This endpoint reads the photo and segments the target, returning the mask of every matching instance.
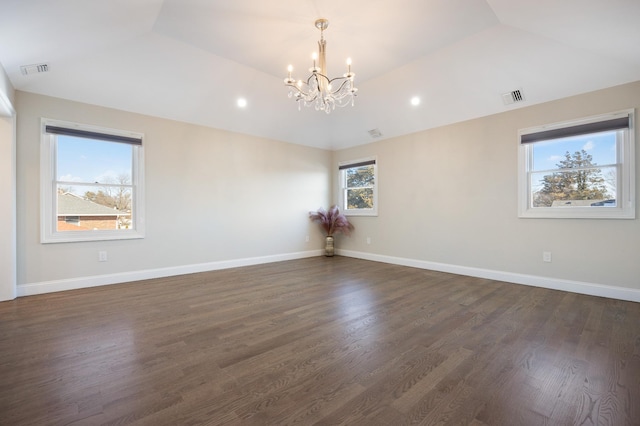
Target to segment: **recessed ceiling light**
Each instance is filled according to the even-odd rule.
[[[240,108],[245,108],[247,105],[247,100],[244,98],[238,98],[237,102],[237,106]]]
[[[411,101],[410,101],[413,106],[416,106],[420,104],[420,98],[416,96],[415,96],[411,98]]]

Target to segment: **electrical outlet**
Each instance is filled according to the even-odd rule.
[[[543,262],[551,263],[552,261],[552,253],[550,252],[543,252]]]
[[[369,237],[366,238],[366,243],[369,244],[371,244],[371,238]]]
[[[309,242],[310,240],[310,238],[308,234],[305,239],[306,242]]]
[[[106,262],[108,259],[107,255],[107,251],[99,251],[98,254],[98,261],[101,262]]]

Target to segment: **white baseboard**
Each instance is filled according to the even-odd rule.
[[[636,289],[560,279],[500,271],[418,260],[381,255],[347,250],[336,249],[337,255],[393,264],[456,274],[512,283],[558,290],[582,294],[630,301],[635,302],[640,302],[640,289]]]
[[[17,296],[19,297],[99,286],[164,277],[240,267],[319,256],[323,254],[325,250],[313,250],[309,251],[267,256],[238,259],[155,269],[85,277],[24,284],[17,286]]]
[[[336,249],[337,255],[393,264],[494,280],[551,289],[636,302],[640,302],[640,290],[606,285],[492,270],[389,256],[355,251]],[[17,293],[18,297],[128,282],[239,267],[319,256],[324,255],[324,250],[315,250],[302,252],[231,260],[164,268],[68,279],[17,285]]]

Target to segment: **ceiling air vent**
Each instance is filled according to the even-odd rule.
[[[521,89],[519,89],[506,93],[502,94],[502,98],[505,105],[508,105],[516,103],[522,102],[525,100],[524,95]]]
[[[368,131],[369,135],[373,138],[378,138],[382,136],[382,134],[379,129],[373,129]]]
[[[22,75],[28,75],[32,74],[48,72],[49,70],[49,65],[46,63],[43,63],[39,64],[25,65],[20,67]]]

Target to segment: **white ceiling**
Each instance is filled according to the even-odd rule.
[[[640,0],[233,0],[0,0],[0,61],[16,89],[316,147],[338,149],[374,141],[367,131],[378,128],[386,138],[638,80],[640,80]],[[313,22],[321,16],[331,21],[325,33],[329,77],[344,74],[346,58],[351,56],[359,90],[355,105],[327,114],[310,109],[299,110],[283,85],[287,64],[294,65],[294,77],[301,78],[311,65],[310,54],[317,49],[319,34]],[[23,76],[19,66],[47,62],[50,72]],[[501,94],[521,88],[525,102],[504,106]],[[236,106],[237,97],[247,98],[248,106],[242,110]],[[408,100],[417,95],[423,101],[415,108]]]

